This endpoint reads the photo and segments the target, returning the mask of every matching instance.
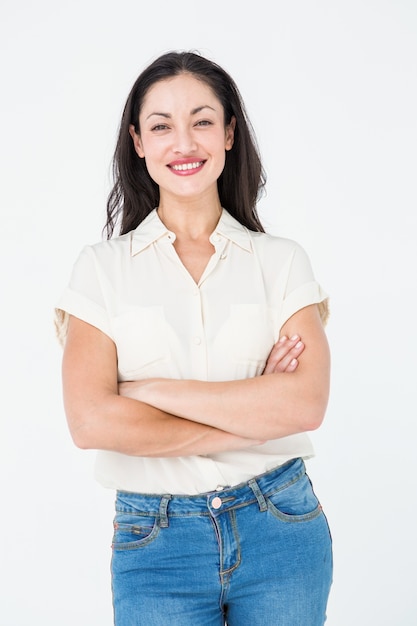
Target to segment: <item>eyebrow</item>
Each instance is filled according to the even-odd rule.
[[[191,110],[191,115],[195,115],[201,111],[206,108],[210,109],[214,112],[216,110],[212,107],[208,105],[202,105]],[[153,116],[158,116],[163,117],[168,119],[171,118],[171,114],[162,112],[153,112],[147,116],[146,120]]]

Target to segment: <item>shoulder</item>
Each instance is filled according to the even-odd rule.
[[[84,250],[92,250],[90,251],[99,256],[100,255],[106,255],[120,250],[129,249],[131,244],[132,234],[134,231],[129,232],[129,233],[111,238],[112,239],[101,241],[85,246]]]
[[[122,256],[126,254],[130,254],[131,246],[132,233],[127,233],[127,234],[107,240],[85,245],[81,250],[79,254],[79,260],[86,260],[95,261],[101,264],[105,264],[114,262],[115,258]]]
[[[309,256],[301,244],[291,239],[275,236],[265,233],[250,232],[255,252],[258,256],[266,273],[270,276],[277,272],[285,279],[286,290],[283,320],[289,319],[295,312],[311,304],[318,304],[318,310],[324,326],[327,322],[329,316],[328,295],[316,280]]]
[[[307,257],[307,254],[304,248],[295,240],[278,236],[272,235],[268,233],[263,233],[248,231],[251,239],[254,251],[261,256],[274,257],[278,257],[282,259],[288,259],[298,255],[303,257]]]
[[[142,221],[137,227],[125,234],[116,236],[109,239],[98,242],[85,246],[81,253],[83,253],[105,259],[121,253],[131,253],[133,242],[139,242],[142,246],[146,246],[167,230],[162,224],[154,208]]]
[[[311,262],[309,256],[301,244],[294,240],[265,233],[251,233],[253,251],[267,279],[273,282],[277,280],[285,284],[287,290],[292,290],[297,289],[302,285],[316,282]]]

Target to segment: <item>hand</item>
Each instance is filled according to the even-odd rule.
[[[298,359],[305,347],[303,343],[298,335],[294,335],[290,339],[284,335],[274,345],[269,355],[263,374],[280,373],[290,373],[295,371],[298,365]]]

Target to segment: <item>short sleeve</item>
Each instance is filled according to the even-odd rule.
[[[92,246],[86,246],[81,252],[74,265],[69,283],[59,298],[55,311],[55,327],[59,341],[64,344],[66,335],[69,315],[73,315],[97,328],[111,337],[110,323],[106,307],[99,267]]]
[[[297,244],[294,250],[288,269],[287,281],[281,315],[281,326],[295,313],[306,306],[317,303],[323,324],[326,324],[329,316],[328,295],[315,279],[309,258],[303,248]]]

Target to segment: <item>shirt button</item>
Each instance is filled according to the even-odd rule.
[[[196,345],[200,345],[201,343],[201,338],[199,337],[194,337],[193,339],[193,343]]]
[[[214,497],[211,503],[212,507],[217,510],[218,509],[222,506],[222,501],[220,497],[216,496],[217,497]]]

